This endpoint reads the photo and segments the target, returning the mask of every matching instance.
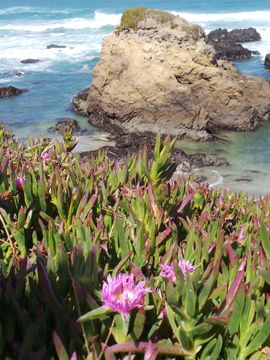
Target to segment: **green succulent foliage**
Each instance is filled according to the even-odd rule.
[[[190,179],[170,180],[175,168],[169,157],[176,141],[157,137],[153,159],[149,160],[146,149],[142,149],[137,156],[130,156],[123,165],[109,160],[103,151],[83,163],[77,154],[71,153],[75,140],[67,133],[63,143],[31,138],[25,143],[20,142],[8,131],[0,126],[0,358],[29,359],[99,359],[119,359],[129,354],[138,360],[151,354],[151,358],[178,359],[241,359],[270,359],[270,304],[269,300],[270,278],[270,205],[269,196],[258,199],[249,199],[246,195],[207,189],[207,185],[195,186]],[[145,298],[145,307],[132,310],[127,319],[103,306],[101,291],[103,281],[107,275],[133,271],[146,278],[147,284],[152,290]],[[161,264],[175,264],[176,283],[161,276]],[[186,259],[195,266],[195,271],[184,275],[176,264],[181,259]],[[24,178],[23,186],[17,186],[17,177]],[[49,153],[49,160],[42,160],[41,154]]]

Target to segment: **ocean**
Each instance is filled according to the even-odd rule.
[[[262,36],[262,41],[248,44],[248,49],[260,51],[260,55],[248,60],[235,63],[240,71],[256,76],[261,76],[270,80],[270,71],[263,66],[265,54],[270,52],[270,2],[265,0],[217,1],[211,0],[204,2],[197,0],[167,1],[155,0],[134,1],[130,0],[111,1],[107,0],[60,0],[56,1],[50,0],[18,0],[12,1],[0,0],[0,86],[12,85],[29,90],[19,97],[0,100],[0,122],[4,123],[23,139],[30,135],[40,135],[49,136],[47,129],[61,118],[76,118],[86,131],[82,141],[87,146],[97,146],[99,136],[103,134],[98,130],[88,125],[86,119],[75,115],[71,108],[72,97],[81,89],[87,87],[91,82],[91,71],[98,61],[103,37],[111,32],[119,22],[123,11],[131,6],[143,6],[162,9],[178,14],[195,23],[202,25],[207,33],[212,30],[220,27],[229,29],[238,28],[255,27]],[[210,181],[224,187],[256,193],[264,193],[270,190],[270,124],[266,123],[258,131],[251,133],[225,134],[227,141],[204,145],[179,143],[189,151],[200,151],[208,153],[219,153],[230,161],[231,167],[224,168],[194,169],[198,174],[206,174]],[[22,64],[21,61],[29,58],[41,60],[34,64]],[[50,44],[65,47],[47,49]]]

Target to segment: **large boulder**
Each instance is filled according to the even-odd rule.
[[[3,98],[15,96],[19,95],[26,91],[26,90],[14,87],[15,86],[9,86],[5,87],[0,87],[0,98]]]
[[[212,132],[220,129],[241,130],[253,130],[262,120],[269,119],[270,106],[270,84],[263,79],[240,74],[234,66],[223,60],[216,61],[216,53],[213,47],[207,43],[202,28],[179,17],[163,12],[141,8],[133,17],[134,9],[124,14],[120,25],[116,31],[104,39],[100,59],[93,72],[93,82],[83,106],[84,111],[88,114],[91,123],[102,128],[126,132],[143,131],[159,132],[200,140],[210,139]]]

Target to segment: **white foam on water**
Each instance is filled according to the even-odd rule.
[[[35,13],[42,14],[46,13],[59,14],[68,14],[71,12],[67,10],[50,10],[46,8],[40,8],[25,6],[17,6],[15,7],[11,7],[4,9],[0,10],[0,15],[9,15],[25,13]]]
[[[45,32],[53,30],[62,29],[70,29],[74,30],[89,29],[98,29],[107,26],[115,26],[119,24],[121,18],[121,14],[108,14],[96,11],[94,17],[89,19],[83,18],[78,18],[66,19],[58,21],[48,21],[44,22],[38,21],[33,21],[32,24],[24,23],[0,25],[0,30],[18,31],[33,32]]]
[[[211,188],[215,187],[219,185],[223,182],[223,176],[216,170],[211,170],[211,172],[217,175],[217,180],[214,182],[209,184],[209,188]]]
[[[169,11],[172,13],[180,16],[192,22],[206,24],[219,22],[224,23],[233,23],[237,22],[238,23],[242,22],[249,23],[254,23],[258,24],[265,23],[270,23],[270,10],[263,11],[243,12],[221,13],[193,13],[183,12]]]
[[[0,79],[0,83],[2,84],[10,82],[10,78],[6,78],[8,79]]]
[[[270,25],[269,28],[263,27],[258,27],[256,28],[260,34],[262,39],[263,40],[256,42],[243,45],[247,47],[251,50],[254,50],[259,51],[260,54],[262,58],[262,60],[264,60],[266,53],[267,55],[270,51]]]
[[[68,31],[64,33],[60,33],[59,37],[55,37],[56,33],[32,33],[26,34],[22,33],[7,35],[0,37],[0,46],[1,50],[0,55],[0,71],[8,71],[12,68],[22,70],[40,71],[49,70],[54,63],[64,61],[70,63],[76,63],[82,61],[89,61],[99,54],[104,33],[95,33],[91,31],[83,31],[79,33],[72,31]],[[33,64],[20,64],[21,60],[29,58],[42,60],[40,62]],[[65,46],[65,48],[56,48],[46,49],[49,44],[53,44]]]

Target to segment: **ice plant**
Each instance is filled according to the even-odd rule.
[[[160,264],[160,266],[162,270],[160,275],[163,277],[169,278],[172,282],[176,282],[177,279],[176,276],[173,264],[166,265]]]
[[[25,177],[21,176],[19,177],[17,177],[15,181],[16,185],[16,187],[18,190],[22,190],[22,188],[25,182]]]
[[[187,272],[191,273],[192,272],[195,270],[195,266],[192,265],[189,261],[185,260],[180,260],[178,263],[178,265],[182,272],[184,276],[185,279],[186,277]]]
[[[109,275],[106,282],[104,280],[102,288],[103,303],[114,311],[121,313],[125,318],[129,314],[132,309],[136,308],[140,308],[144,307],[144,298],[147,292],[151,291],[150,288],[145,288],[145,280],[140,281],[136,283],[134,274],[127,274],[121,273],[114,277],[114,276]]]
[[[167,265],[161,264],[160,263],[161,270],[162,268],[160,276],[168,278],[173,282],[176,282],[177,279],[174,268],[174,263],[172,263]],[[195,270],[195,266],[192,265],[189,261],[185,260],[180,260],[178,263],[178,265],[182,272],[185,279],[186,279],[186,275],[188,271],[190,273],[193,272]]]
[[[43,162],[44,162],[50,158],[50,154],[47,152],[45,152],[41,154],[40,158],[42,161]]]

